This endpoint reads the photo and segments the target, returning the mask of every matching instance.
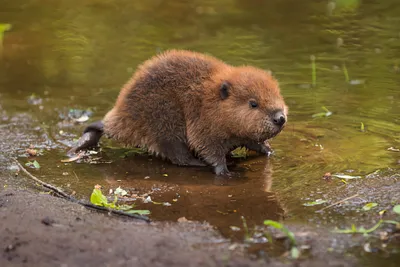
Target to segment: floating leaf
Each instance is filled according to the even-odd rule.
[[[377,224],[376,224],[372,227],[368,229],[363,228],[365,227],[360,227],[358,230],[354,224],[353,223],[351,229],[334,230],[334,232],[338,233],[349,234],[356,234],[354,233],[363,234],[367,234],[372,232],[379,228],[382,223],[393,224],[397,225],[399,222],[388,220],[379,220]]]
[[[326,200],[318,199],[316,201],[308,202],[303,204],[303,206],[313,206],[322,204],[327,202]]]
[[[312,115],[313,118],[320,117],[327,117],[332,115],[332,112],[327,109],[327,108],[323,106],[322,109],[326,111],[325,112],[317,113]]]
[[[395,213],[400,215],[400,205],[397,205],[393,207],[393,212],[395,212]]]
[[[27,162],[25,165],[29,167],[34,167],[32,168],[38,169],[40,168],[40,164],[35,160],[32,162]]]
[[[361,208],[365,211],[368,211],[377,206],[379,204],[375,203],[369,203],[365,205]]]
[[[359,179],[363,177],[361,176],[355,176],[340,174],[332,174],[332,176],[342,179],[348,179],[346,180],[353,179]]]
[[[119,186],[119,187],[115,189],[114,194],[117,195],[123,196],[127,195],[127,191],[123,189]]]

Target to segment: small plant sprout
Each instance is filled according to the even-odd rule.
[[[288,238],[290,241],[291,246],[290,253],[292,259],[296,259],[299,258],[300,254],[300,252],[298,248],[297,247],[297,243],[295,237],[295,235],[282,224],[278,222],[271,220],[265,220],[263,224],[274,228],[281,231],[285,234],[286,234]]]
[[[311,62],[312,74],[312,86],[316,87],[316,65],[315,60],[316,62],[316,57],[313,55],[311,55],[310,58]]]
[[[345,80],[348,84],[350,81],[350,80],[347,68],[345,63],[344,62],[342,67],[345,78]]]
[[[361,132],[365,132],[365,127],[363,122],[361,122],[360,129]]]

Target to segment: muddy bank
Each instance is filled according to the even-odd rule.
[[[88,210],[80,206],[46,194],[41,194],[27,190],[17,190],[8,188],[0,193],[0,209],[1,213],[0,238],[1,255],[0,260],[0,266],[267,266],[293,266],[293,262],[285,263],[270,259],[252,259],[246,256],[242,249],[238,245],[233,251],[229,249],[231,243],[224,239],[208,224],[194,223],[153,223],[149,225],[143,222],[111,216]],[[322,255],[299,262],[297,266],[355,266],[353,261],[341,259],[338,255]]]

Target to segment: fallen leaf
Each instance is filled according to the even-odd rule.
[[[361,208],[365,211],[368,211],[377,206],[379,204],[375,203],[369,203],[365,205]]]

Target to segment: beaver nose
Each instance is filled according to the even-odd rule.
[[[285,124],[286,120],[286,118],[283,112],[281,111],[277,111],[273,116],[273,122],[275,125],[282,126]]]

